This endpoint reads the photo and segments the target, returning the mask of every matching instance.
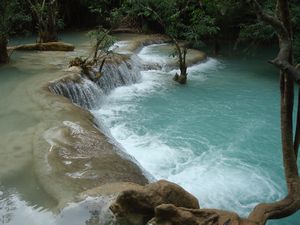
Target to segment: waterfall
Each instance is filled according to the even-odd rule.
[[[96,107],[100,105],[101,101],[101,97],[103,94],[103,92],[96,84],[85,77],[83,77],[78,81],[69,80],[67,81],[59,81],[54,83],[49,86],[50,91],[58,95],[61,95],[68,98],[75,104],[87,109],[91,109]]]
[[[131,58],[127,60],[118,61],[114,62],[109,62],[104,65],[102,72],[102,76],[95,82],[92,81],[83,75],[78,79],[61,79],[50,84],[49,87],[50,91],[58,95],[61,95],[68,98],[75,104],[87,109],[92,109],[100,107],[105,94],[106,95],[115,88],[120,86],[133,84],[139,81],[141,77],[140,72],[141,68],[141,64],[136,56],[131,56]],[[97,67],[93,69],[97,72]]]
[[[141,77],[140,72],[141,69],[140,62],[137,57],[132,56],[132,58],[126,61],[123,61],[117,64],[115,63],[109,63],[104,66],[103,71],[103,75],[98,79],[97,84],[105,94],[107,94],[112,90],[117,87],[133,84],[139,81]]]

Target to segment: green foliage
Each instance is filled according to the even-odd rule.
[[[96,30],[90,31],[88,34],[89,37],[91,41],[93,49],[93,60],[96,64],[98,60],[101,60],[113,52],[109,48],[115,43],[116,39],[110,35],[109,34],[110,31],[103,28],[104,27],[100,27]]]
[[[295,61],[296,63],[300,63],[300,34],[297,34],[294,39],[294,55]]]
[[[90,56],[86,57],[77,57],[72,60],[69,62],[69,66],[77,66],[81,68],[84,74],[88,76],[91,80],[96,81],[100,76],[101,78],[101,73],[106,60],[109,55],[113,53],[113,52],[110,47],[115,43],[116,39],[110,35],[109,34],[110,31],[105,29],[102,27],[98,27],[98,29],[91,31],[87,34],[91,41],[93,51]],[[92,67],[97,66],[95,65],[99,66],[99,69],[95,77],[91,75],[90,70],[91,72]],[[91,57],[92,54],[92,59]]]
[[[31,20],[30,16],[26,15],[26,13],[22,4],[20,1],[16,0],[1,0],[0,3],[0,37],[7,37],[10,35],[14,34],[14,33],[22,31],[23,27],[21,26],[25,23],[30,21]]]
[[[57,0],[46,1],[42,0],[33,1],[31,0],[27,0],[30,6],[30,8],[32,12],[35,16],[38,22],[37,27],[38,25],[38,29],[48,29],[45,27],[51,26],[55,29],[63,29],[64,25],[63,20],[59,17],[59,13],[58,4]]]
[[[256,19],[256,14],[250,9],[248,12],[248,16],[250,19],[242,22],[241,24],[240,22],[240,31],[238,41],[240,42],[244,42],[249,43],[253,46],[257,46],[260,44],[272,41],[276,37],[276,33],[272,27],[259,20]],[[261,1],[262,7],[263,7],[265,12],[272,14],[274,12],[275,4],[276,1],[268,0],[263,0],[265,1]]]
[[[188,1],[187,3],[178,0],[174,1],[168,0],[126,0],[121,9],[125,15],[133,17],[150,27],[156,28],[177,39],[183,39],[192,42],[200,42],[201,37],[208,35],[215,35],[219,30],[215,23],[215,18],[205,13],[205,9],[199,6],[199,1]]]
[[[115,26],[115,25],[118,21],[118,12],[115,10],[120,7],[121,7],[122,0],[100,0],[102,1],[96,0],[84,0],[85,3],[93,14],[97,15],[97,16],[100,20],[102,25],[107,26],[105,27],[111,26]]]
[[[294,30],[295,35],[294,40],[294,57],[296,62],[299,63],[300,63],[300,7],[299,2],[295,1],[292,1],[291,6],[292,15],[292,19]]]
[[[241,28],[239,36],[239,40],[241,41],[248,42],[252,42],[257,43],[269,41],[276,37],[276,34],[274,30],[270,25],[266,25],[264,22],[258,21],[256,23],[252,24],[241,24]]]
[[[276,38],[276,33],[273,28],[269,25],[267,25],[256,18],[255,12],[249,10],[249,17],[252,18],[247,21],[240,22],[240,28],[241,28],[238,41],[250,44],[250,46],[255,48],[261,44],[268,43],[273,43]],[[298,0],[291,0],[290,3],[291,13],[294,32],[295,35],[294,40],[294,56],[296,62],[300,62],[300,25],[299,27],[300,21],[300,6]],[[261,1],[264,11],[272,15],[276,9],[276,1],[268,0]]]

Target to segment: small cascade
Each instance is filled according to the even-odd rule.
[[[101,97],[103,94],[103,92],[95,83],[84,77],[77,81],[72,80],[64,81],[59,81],[54,83],[49,86],[50,91],[58,95],[61,95],[70,99],[73,103],[78,105],[84,108],[89,109],[95,108],[101,104]]]
[[[110,91],[117,87],[121,86],[128,85],[138,82],[140,78],[141,63],[136,56],[132,56],[130,59],[126,60],[119,61],[106,63],[103,68],[102,75],[95,83],[83,75],[76,79],[63,79],[56,81],[49,85],[50,91],[58,95],[64,96],[68,98],[75,104],[87,109],[92,109],[100,107],[105,94],[107,95]],[[97,67],[93,69],[97,72]]]
[[[141,77],[140,72],[141,68],[141,64],[138,58],[133,56],[129,60],[120,62],[121,63],[109,63],[104,66],[103,71],[102,70],[103,75],[98,79],[97,84],[102,90],[105,94],[107,94],[112,90],[117,87],[128,85],[130,85],[136,83],[140,80]]]

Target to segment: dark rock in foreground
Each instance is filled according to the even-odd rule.
[[[119,195],[116,200],[111,206],[110,208],[112,211],[121,222],[127,224],[146,224],[150,219],[154,217],[155,212],[155,208],[160,205],[169,203],[179,207],[183,207],[195,209],[199,209],[199,204],[197,199],[192,195],[179,186],[173,183],[163,180],[147,185],[143,187],[139,187],[123,191]]]

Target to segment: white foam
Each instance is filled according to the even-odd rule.
[[[170,61],[175,59],[174,58],[174,57],[170,55],[164,54],[161,53],[157,47],[166,46],[169,44],[154,44],[145,47],[139,52],[138,57],[139,57],[143,60],[141,61],[152,64],[165,64]]]
[[[131,53],[127,51],[126,48],[130,42],[131,41],[119,41],[115,43],[109,48],[109,51],[113,51],[121,54],[124,54]]]
[[[257,168],[249,165],[237,158],[225,156],[229,149],[219,149],[213,146],[206,146],[209,150],[197,156],[191,149],[185,148],[175,148],[170,146],[164,141],[164,137],[151,134],[138,135],[125,124],[117,123],[111,127],[111,133],[122,146],[126,149],[128,153],[134,156],[141,165],[157,179],[166,179],[179,184],[192,193],[199,199],[201,206],[209,208],[216,208],[237,211],[245,217],[257,203],[267,201],[273,201],[282,197],[280,187],[272,180],[268,174],[262,172],[259,167]],[[201,144],[208,145],[206,141]]]
[[[168,72],[154,71],[142,72],[142,82],[129,86],[116,88],[107,98],[101,109],[93,112],[96,117],[100,118],[110,130],[111,135],[125,148],[128,153],[135,157],[140,164],[157,179],[167,179],[179,184],[198,197],[201,206],[206,207],[220,208],[238,211],[241,215],[246,216],[257,202],[268,201],[273,201],[282,197],[282,192],[279,186],[271,179],[270,175],[265,173],[258,167],[249,164],[236,157],[227,154],[228,151],[239,151],[234,148],[234,144],[227,148],[218,146],[213,146],[209,141],[200,137],[196,140],[203,149],[195,149],[172,146],[167,143],[167,134],[146,133],[140,134],[126,123],[125,116],[137,109],[139,99],[146,97],[158,92],[162,94],[169,87],[176,84],[171,78],[177,70]],[[222,68],[223,64],[214,59],[210,58],[206,62],[188,68],[189,80],[196,80],[200,82],[214,71]],[[161,56],[153,55],[149,54],[150,48],[145,47],[139,55],[142,59],[152,62],[162,62]],[[181,140],[184,142],[189,142],[189,140]]]
[[[192,66],[188,68],[188,73],[194,74],[195,73],[203,73],[203,72],[207,73],[211,73],[213,71],[221,68],[224,67],[224,64],[223,64],[219,61],[213,58],[208,58],[206,62],[197,64]]]
[[[76,203],[71,203],[61,210],[60,214],[56,218],[55,224],[58,225],[91,224],[104,224],[102,225],[111,224],[115,224],[113,215],[109,209],[111,202],[111,197],[96,197],[98,198],[87,197],[86,199],[80,202]],[[98,223],[95,222],[98,221]]]
[[[197,80],[202,81],[207,79],[207,75],[209,74],[210,75],[214,73],[212,72],[223,68],[224,66],[221,62],[213,58],[208,58],[206,62],[197,64],[187,68],[188,78],[188,82]],[[169,72],[169,74],[173,74],[180,73],[180,70],[178,69],[174,69]]]

